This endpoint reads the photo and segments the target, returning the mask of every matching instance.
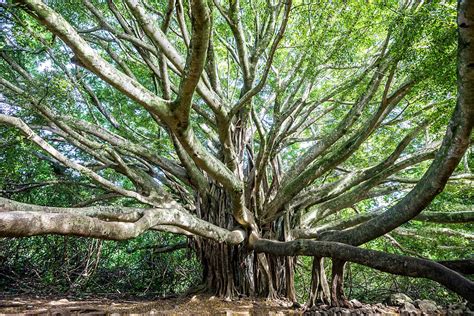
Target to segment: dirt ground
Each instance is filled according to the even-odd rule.
[[[74,299],[48,299],[32,297],[0,297],[0,315],[114,315],[228,315],[303,315],[303,309],[292,308],[290,303],[281,301],[272,301],[244,299],[229,302],[210,296],[198,296],[151,300],[93,299],[80,300]]]
[[[229,301],[207,295],[200,294],[195,296],[151,299],[133,299],[114,296],[106,298],[89,297],[85,300],[73,297],[63,298],[59,297],[17,296],[0,296],[0,316],[7,315],[45,315],[49,316],[64,315],[109,315],[113,316],[124,315],[254,315],[307,315],[324,316],[335,315],[339,316],[364,315],[376,315],[380,316],[401,315],[474,315],[474,311],[470,310],[465,304],[457,304],[447,307],[438,307],[433,310],[422,310],[421,305],[423,301],[417,300],[419,309],[415,309],[414,304],[408,311],[406,307],[388,306],[382,303],[372,304],[362,304],[356,300],[352,300],[353,309],[342,308],[320,305],[307,312],[300,306],[294,306],[291,302],[275,300],[270,301],[259,299],[244,298],[239,300]]]

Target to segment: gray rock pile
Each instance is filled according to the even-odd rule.
[[[328,305],[319,305],[305,311],[305,315],[325,316],[334,315],[341,316],[364,315],[391,316],[397,315],[408,316],[427,316],[431,315],[454,316],[459,316],[463,315],[474,316],[473,306],[464,303],[452,304],[446,307],[439,306],[434,301],[428,300],[414,300],[402,293],[397,293],[389,296],[383,303],[371,304],[364,304],[355,299],[350,301],[351,308],[336,307],[332,307]]]

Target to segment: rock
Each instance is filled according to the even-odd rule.
[[[331,307],[328,305],[322,304],[324,305],[319,305],[318,308],[324,311],[329,309]]]
[[[416,308],[417,306],[420,310],[420,311],[429,315],[435,313],[439,311],[438,307],[435,302],[434,302],[430,300],[416,300],[415,302]]]
[[[404,302],[399,309],[399,311],[400,315],[404,316],[413,315],[419,315],[420,313],[413,304],[409,302]]]
[[[353,308],[362,308],[363,306],[363,304],[359,301],[357,299],[353,299],[349,302],[352,304]]]
[[[52,306],[61,305],[68,304],[69,302],[69,300],[65,299],[59,299],[61,300],[53,301],[49,302],[49,305],[54,305]]]
[[[378,307],[374,307],[374,310],[378,313],[383,313],[384,311],[384,309]]]
[[[341,315],[342,316],[349,316],[351,315],[351,311],[348,309],[343,309],[340,311]]]
[[[401,293],[394,293],[396,294],[392,294],[384,301],[387,305],[394,306],[401,306],[405,303],[413,303],[413,301],[410,297],[405,294]]]

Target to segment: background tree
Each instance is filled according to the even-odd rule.
[[[294,255],[314,255],[311,304],[319,297],[336,305],[347,305],[342,289],[345,261],[357,262],[386,272],[433,279],[472,301],[474,283],[444,265],[428,260],[384,253],[357,247],[388,233],[418,216],[423,221],[458,218],[462,222],[472,221],[472,211],[460,213],[421,213],[449,181],[472,180],[468,158],[452,175],[468,147],[473,124],[472,85],[472,10],[469,1],[459,2],[459,45],[456,51],[455,4],[389,3],[367,6],[304,2],[209,2],[199,1],[140,2],[134,0],[72,3],[30,0],[1,5],[3,22],[1,64],[4,74],[0,79],[3,101],[0,123],[9,127],[2,132],[18,138],[17,129],[40,149],[34,154],[63,178],[29,185],[45,187],[62,183],[94,186],[92,206],[59,208],[20,203],[8,198],[0,198],[0,235],[17,237],[51,233],[120,240],[133,238],[150,229],[188,235],[203,267],[203,283],[222,296],[246,295],[285,296],[294,301]],[[333,257],[331,286],[326,285],[322,257]],[[456,102],[454,67],[458,50],[458,99],[449,124],[447,115]]]

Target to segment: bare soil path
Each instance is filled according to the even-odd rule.
[[[407,313],[399,307],[380,304],[370,305],[362,304],[357,308],[352,309],[338,308],[329,308],[329,306],[321,306],[308,312],[299,306],[294,306],[290,302],[274,300],[270,301],[259,299],[255,300],[247,298],[233,301],[227,301],[208,295],[196,295],[189,297],[181,297],[148,299],[144,300],[138,299],[114,298],[89,298],[85,299],[52,297],[46,298],[31,296],[0,296],[0,316],[7,315],[107,315],[115,316],[122,315],[254,315],[339,315],[343,316],[358,315],[428,315],[419,310],[415,310]],[[442,309],[432,315],[467,315],[472,315],[468,309]]]
[[[151,315],[303,315],[302,309],[292,308],[290,303],[281,301],[272,301],[244,299],[229,302],[210,296],[199,295],[190,297],[162,298],[154,300],[122,299],[112,299],[100,298],[80,300],[59,298],[53,299],[30,297],[16,297],[0,298],[0,315],[16,315],[20,314],[33,315]]]

